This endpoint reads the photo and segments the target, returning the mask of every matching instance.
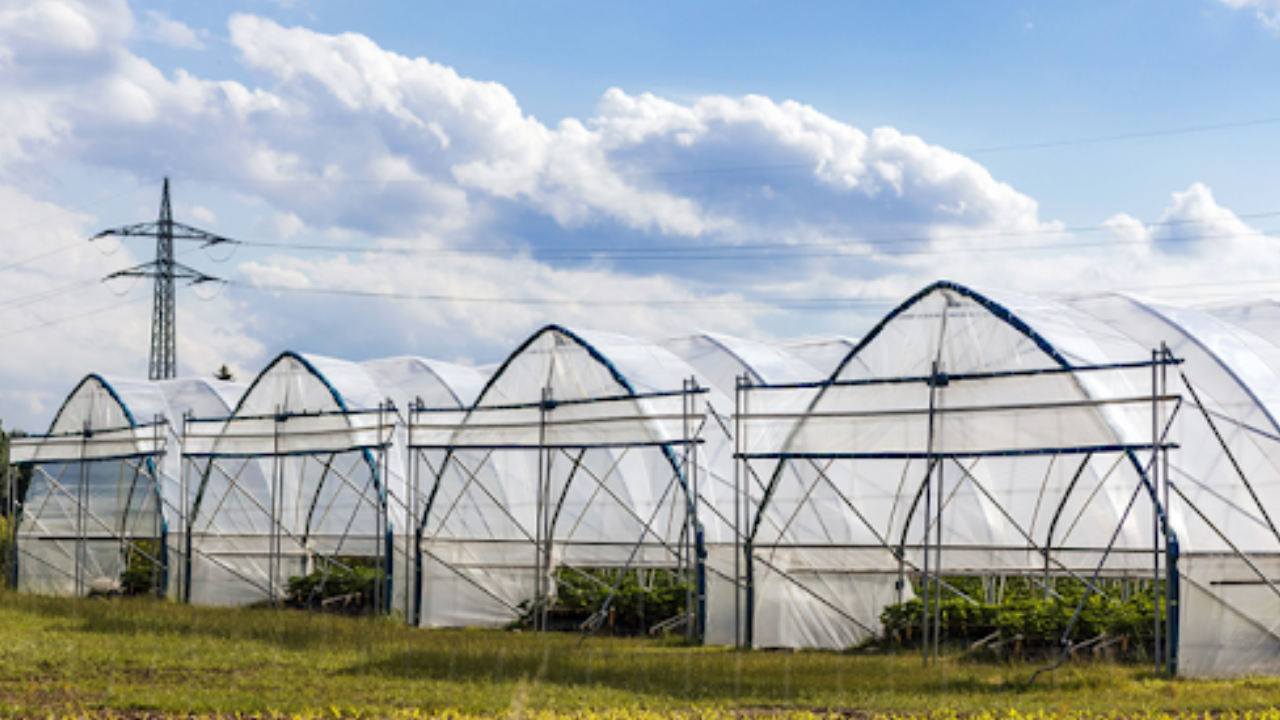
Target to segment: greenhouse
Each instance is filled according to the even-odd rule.
[[[881,608],[903,599],[907,577],[937,583],[956,576],[1069,577],[1088,582],[1099,577],[1151,579],[1170,615],[1154,628],[1157,655],[1186,675],[1211,675],[1280,672],[1280,593],[1274,583],[1280,540],[1268,510],[1279,501],[1277,427],[1272,415],[1280,358],[1277,347],[1231,318],[1254,313],[1228,307],[1205,313],[1112,294],[1051,301],[937,283],[898,307],[865,337],[828,383],[752,389],[740,417],[742,461],[770,480],[761,514],[780,510],[791,518],[786,536],[757,519],[746,533],[755,608],[775,600],[762,587],[778,570],[802,578],[832,601],[824,616],[811,618],[786,645],[843,646],[876,630]],[[865,597],[863,612],[836,613],[837,598]],[[1266,328],[1262,311],[1254,323]]]
[[[420,408],[411,425],[415,472],[429,499],[422,509],[419,623],[425,626],[494,625],[531,615],[538,624],[549,623],[542,600],[555,595],[558,574],[606,584],[631,571],[642,574],[641,584],[670,582],[674,574],[686,588],[685,607],[692,605],[699,545],[727,532],[722,522],[698,517],[692,499],[698,491],[695,455],[727,456],[727,436],[721,422],[709,427],[714,405],[728,413],[731,401],[712,389],[694,368],[658,345],[619,335],[575,332],[551,325],[532,336],[498,368],[473,407],[457,413]],[[713,492],[715,478],[704,479],[703,490]],[[698,448],[694,438],[711,438],[708,447]]]
[[[180,478],[183,419],[189,415],[225,416],[244,388],[239,385],[203,380],[135,381],[89,375],[78,384],[60,408],[46,436],[14,440],[10,461],[33,466],[25,498],[13,498],[21,507],[16,533],[16,586],[22,590],[46,594],[77,595],[147,589],[173,593],[183,573],[185,549],[181,536],[185,520],[185,489]]]
[[[291,579],[317,573],[324,578],[337,571],[366,566],[378,572],[372,598],[360,598],[382,611],[402,606],[408,577],[408,489],[406,485],[403,412],[413,401],[456,406],[471,402],[483,378],[470,368],[414,358],[380,360],[361,364],[289,352],[278,357],[254,380],[229,418],[192,421],[184,449],[189,482],[196,489],[191,510],[189,601],[204,604],[243,604],[259,600],[284,601]]]
[[[915,607],[914,640],[926,657],[944,643],[943,601],[988,605],[1014,580],[1041,598],[1072,603],[1113,591],[1146,598],[1151,619],[1139,634],[1151,658],[1170,671],[1196,676],[1280,673],[1280,534],[1273,517],[1280,490],[1280,305],[1264,300],[1187,308],[1120,294],[1040,298],[939,282],[910,297],[857,341],[835,336],[770,343],[707,332],[652,340],[547,325],[498,364],[481,370],[413,357],[357,363],[289,352],[274,359],[246,389],[204,381],[124,382],[90,376],[72,393],[46,436],[14,441],[13,461],[35,468],[18,532],[20,588],[68,595],[118,591],[148,571],[169,596],[203,604],[287,602],[314,607],[330,575],[359,570],[374,578],[364,610],[397,613],[422,627],[499,626],[520,620],[537,628],[594,632],[624,615],[622,604],[639,600],[626,632],[677,631],[714,645],[841,649],[888,636],[882,618]],[[1063,633],[1068,647],[1107,647],[1119,638]]]

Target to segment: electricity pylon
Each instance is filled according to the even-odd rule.
[[[221,280],[174,261],[174,240],[193,240],[203,242],[205,247],[230,242],[228,239],[173,221],[168,181],[165,177],[163,188],[159,219],[153,223],[143,223],[105,230],[94,236],[92,240],[108,236],[131,237],[156,237],[156,260],[112,273],[103,280],[124,277],[155,278],[149,371],[149,378],[154,381],[176,377],[177,360],[176,345],[176,313],[175,280],[189,280],[192,285]]]

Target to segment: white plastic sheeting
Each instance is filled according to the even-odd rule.
[[[881,573],[868,584],[850,580],[874,601],[842,610],[865,625],[874,625],[882,603],[896,599],[885,581],[895,573],[921,572],[928,455],[940,458],[930,480],[934,515],[941,497],[941,535],[941,574],[1083,574],[1096,569],[1112,536],[1116,542],[1101,571],[1112,576],[1151,577],[1154,535],[1161,525],[1142,475],[1151,453],[1133,446],[1151,442],[1154,424],[1177,448],[1167,454],[1169,473],[1158,489],[1170,532],[1161,534],[1160,574],[1167,573],[1165,544],[1177,543],[1182,609],[1179,620],[1181,671],[1192,676],[1280,672],[1276,632],[1280,593],[1274,585],[1280,540],[1269,509],[1280,506],[1280,435],[1274,419],[1280,396],[1279,314],[1273,305],[1218,306],[1206,313],[1116,294],[1052,301],[1004,293],[981,293],[939,282],[900,306],[864,339],[833,376],[841,386],[747,392],[745,453],[799,455],[787,460],[752,458],[753,474],[769,478],[768,497],[751,531],[752,554],[774,553],[815,569],[816,578],[787,573],[814,595],[856,597],[855,592],[831,593],[832,578]],[[1163,367],[1170,396],[1152,417],[1153,371],[1050,373],[939,384],[932,399],[928,383],[856,383],[929,376],[934,368],[951,375],[1003,373],[1145,362],[1162,344],[1184,364]],[[757,614],[754,636],[785,644],[839,644],[847,640],[818,621],[783,638]],[[777,595],[763,584],[773,570],[755,564],[756,594]],[[930,398],[936,406],[932,443],[926,420]],[[789,518],[782,533],[767,521],[772,513]],[[1077,451],[1036,455],[1037,448]],[[958,408],[964,425],[948,424]]]
[[[183,549],[178,537],[183,520],[180,454],[184,416],[195,414],[226,415],[244,386],[199,379],[184,379],[155,382],[106,378],[90,374],[70,394],[53,421],[48,435],[15,442],[11,461],[33,463],[32,482],[23,501],[18,533],[18,586],[27,591],[66,595],[117,588],[129,553],[149,554],[165,577],[155,578],[172,592],[179,577]]]
[[[417,618],[424,627],[508,623],[542,593],[552,594],[553,572],[560,567],[674,569],[688,565],[691,543],[688,509],[693,473],[685,472],[685,450],[678,444],[708,421],[707,403],[732,404],[692,367],[659,346],[620,335],[575,332],[553,326],[537,332],[495,372],[473,408],[463,413],[416,413],[412,441],[432,451],[414,454],[424,491],[421,590]],[[712,455],[727,460],[727,437],[719,426]],[[706,391],[693,395],[678,394],[691,379]],[[439,447],[452,444],[454,449],[440,454]],[[712,517],[720,536],[727,531]]]
[[[317,356],[283,353],[256,378],[229,419],[195,423],[185,451],[193,485],[199,488],[193,509],[190,599],[199,603],[236,604],[284,595],[289,579],[335,563],[372,562],[387,570],[389,581],[384,599],[388,607],[404,607],[407,580],[413,576],[409,550],[413,529],[408,510],[411,504],[404,466],[407,412],[410,404],[431,402],[456,405],[472,401],[483,379],[470,368],[414,358],[395,358],[360,364]]]

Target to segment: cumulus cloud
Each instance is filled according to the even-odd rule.
[[[1218,0],[1227,6],[1238,9],[1253,9],[1260,20],[1272,30],[1280,32],[1280,0]]]
[[[155,11],[147,11],[146,15],[147,19],[143,29],[143,37],[178,49],[201,50],[205,47],[201,37],[208,34],[204,31],[196,31],[179,21],[173,20],[163,13]]]

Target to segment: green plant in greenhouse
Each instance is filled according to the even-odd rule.
[[[604,607],[612,591],[606,627],[619,634],[640,634],[657,624],[683,613],[687,598],[687,584],[677,575],[664,571],[604,569],[583,569],[562,567],[555,571],[556,596],[549,613],[567,629],[575,629]]]
[[[385,578],[383,571],[369,562],[353,558],[345,558],[340,562],[325,563],[305,575],[292,577],[288,582],[289,604],[298,607],[326,607],[325,600],[340,599],[344,601],[334,609],[364,611],[372,609],[371,603],[378,586]]]
[[[983,595],[965,578],[946,581],[954,590],[940,602],[940,624],[944,642],[976,643],[997,633],[999,638],[1018,641],[1020,647],[1031,649],[1056,648],[1070,625],[1069,641],[1079,643],[1104,636],[1126,640],[1124,647],[1151,641],[1156,612],[1148,582],[1145,592],[1123,593],[1101,588],[1090,593],[1081,607],[1085,584],[1072,578],[1053,581],[1052,593],[1026,591],[1026,585],[1020,585],[997,602],[985,602],[974,599]],[[922,599],[916,599],[887,606],[882,613],[883,641],[891,645],[907,646],[919,643],[922,632]],[[1079,615],[1071,626],[1078,607]]]
[[[161,580],[160,565],[158,561],[161,545],[158,540],[135,540],[126,547],[125,566],[120,578],[120,592],[125,595],[140,595],[154,592],[159,593]]]

